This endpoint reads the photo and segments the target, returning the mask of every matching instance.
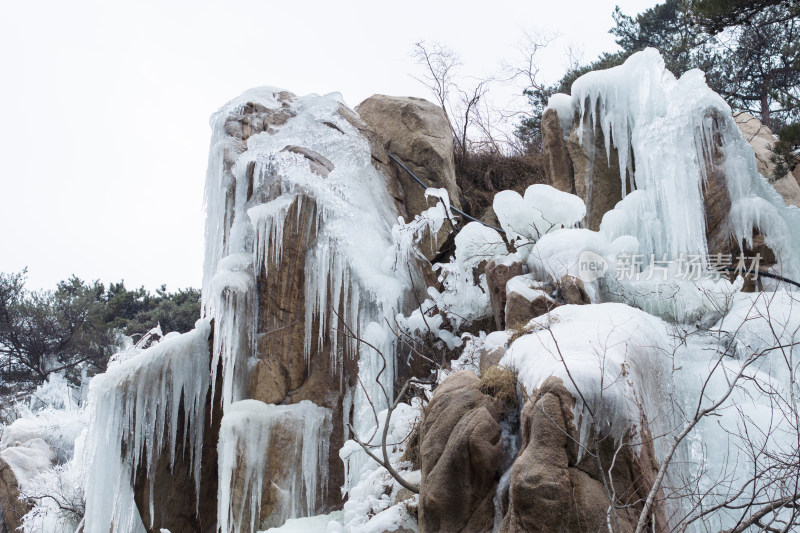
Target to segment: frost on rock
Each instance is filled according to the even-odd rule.
[[[243,400],[230,405],[222,420],[219,443],[218,530],[224,533],[256,530],[258,526],[283,524],[287,519],[312,516],[320,510],[318,487],[327,485],[327,459],[331,426],[331,411],[306,400],[292,405],[273,405],[253,400]],[[267,524],[261,524],[262,498],[265,491],[274,491],[273,507],[266,519]]]
[[[72,458],[74,443],[85,426],[85,422],[79,403],[79,391],[70,386],[64,377],[57,374],[51,374],[46,382],[37,388],[27,405],[16,406],[19,417],[3,429],[0,441],[0,450],[24,444],[33,439],[41,439],[51,447],[59,464],[65,463]]]
[[[41,473],[52,468],[55,461],[55,455],[50,447],[45,441],[40,438],[33,438],[23,444],[4,449],[0,453],[0,459],[10,466],[19,485],[23,488],[27,485]]]
[[[170,465],[174,464],[176,453],[187,442],[178,442],[179,412],[184,411],[183,440],[188,440],[191,468],[199,495],[200,466],[207,396],[209,392],[209,371],[210,361],[209,338],[211,332],[210,319],[198,320],[192,332],[165,340],[134,357],[112,366],[105,373],[94,377],[90,383],[87,409],[90,422],[85,438],[82,454],[86,508],[84,531],[102,533],[112,530],[125,533],[144,529],[133,495],[136,469],[143,467],[153,495],[151,470],[163,453],[169,453]],[[152,498],[148,505],[153,508]]]
[[[551,375],[561,378],[565,386],[576,398],[575,421],[583,448],[588,441],[591,428],[619,440],[631,428],[643,429],[641,423],[643,413],[654,434],[659,434],[660,424],[668,424],[662,411],[661,384],[669,367],[664,351],[670,344],[666,324],[659,319],[639,310],[622,304],[607,303],[585,306],[566,305],[531,321],[525,329],[530,332],[513,341],[499,365],[516,370],[520,381],[531,394]]]
[[[704,258],[709,253],[704,218],[704,188],[708,182],[710,172],[720,165],[732,207],[725,227],[740,244],[751,244],[755,227],[776,254],[778,261],[775,270],[790,278],[797,278],[800,271],[798,234],[788,229],[800,225],[800,211],[786,206],[782,198],[759,172],[753,151],[736,126],[728,105],[706,85],[703,72],[696,70],[688,71],[677,79],[665,69],[663,60],[655,49],[647,49],[631,56],[623,65],[603,71],[593,71],[577,79],[572,86],[572,108],[579,119],[578,138],[583,144],[587,132],[602,130],[608,157],[613,146],[618,152],[622,201],[603,218],[602,229],[610,240],[624,234],[638,237],[641,255],[655,254],[659,259],[676,260],[682,255],[698,255]],[[565,115],[563,96],[552,104]],[[634,190],[635,200],[626,198],[627,190]]]

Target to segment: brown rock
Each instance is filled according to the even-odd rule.
[[[15,532],[21,525],[23,517],[31,508],[30,504],[19,499],[20,494],[16,477],[12,469],[1,457],[0,459],[0,531],[4,529],[10,532]]]
[[[179,412],[176,442],[185,442],[183,450],[178,447],[172,468],[166,446],[148,476],[145,463],[138,467],[134,489],[134,498],[144,524],[148,531],[157,533],[163,529],[171,531],[191,531],[205,533],[215,533],[217,518],[217,444],[222,413],[220,393],[216,395],[214,405],[210,405],[211,395],[209,390],[206,401],[206,414],[202,448],[200,492],[199,496],[200,506],[196,507],[196,485],[191,468],[189,439],[184,440],[184,412],[182,406]],[[217,373],[216,391],[220,391],[222,386],[222,370]],[[209,348],[213,350],[213,335],[209,340]],[[153,505],[152,517],[150,511],[151,490]]]
[[[374,95],[357,106],[356,111],[376,134],[387,151],[392,153],[430,187],[446,189],[450,196],[451,204],[460,207],[460,191],[456,183],[452,132],[449,122],[440,107],[423,99],[412,97],[395,97],[383,95]],[[427,202],[424,196],[424,190],[407,175],[399,174],[410,215],[417,214],[427,208]]]
[[[440,107],[423,99],[412,97],[397,97],[382,95],[373,95],[357,106],[356,110],[363,120],[377,135],[386,151],[393,154],[429,187],[447,189],[451,205],[461,208],[460,196],[461,192],[456,181],[452,130],[446,116]],[[412,219],[435,203],[424,196],[425,190],[397,165],[393,164],[396,178],[399,182],[403,193],[407,216]],[[437,237],[428,238],[439,245],[444,243],[448,234],[452,230],[447,222]],[[421,247],[427,258],[432,259],[436,254],[424,242]]]
[[[522,264],[516,262],[509,265],[502,264],[498,264],[494,261],[490,261],[486,266],[485,271],[490,300],[495,319],[496,326],[498,330],[502,330],[506,329],[506,320],[505,316],[506,302],[506,283],[512,278],[522,274]]]
[[[521,294],[515,291],[508,291],[505,312],[507,327],[511,329],[520,330],[532,319],[543,315],[560,305],[547,295],[543,294],[538,295],[531,301]]]
[[[776,141],[769,127],[763,125],[759,119],[748,113],[742,113],[734,114],[734,120],[745,138],[753,149],[757,162],[759,172],[766,178],[771,181],[776,190],[782,195],[786,204],[800,207],[800,187],[795,175],[788,173],[783,176],[775,176],[775,164],[772,160],[773,153],[772,148]]]
[[[714,147],[714,152],[706,163],[706,180],[702,185],[702,189],[705,209],[704,213],[705,219],[707,244],[710,254],[721,253],[730,253],[731,240],[729,227],[727,219],[731,206],[730,195],[727,186],[727,181],[724,172],[724,157],[718,148],[721,144],[722,133],[720,128],[725,128],[728,123],[712,111],[710,118],[713,124],[712,133],[714,140],[710,145]]]
[[[343,291],[339,301],[331,302],[336,313],[325,312],[339,322],[334,335],[327,327],[322,334],[317,321],[311,327],[313,338],[306,339],[305,316],[306,279],[313,274],[306,271],[306,257],[317,237],[317,205],[311,196],[299,196],[289,207],[284,220],[282,242],[269,244],[269,248],[281,246],[280,263],[267,265],[256,274],[258,290],[258,306],[256,355],[258,360],[250,377],[248,397],[269,404],[294,404],[306,399],[332,411],[332,427],[329,433],[328,484],[316,488],[321,497],[320,513],[342,507],[340,488],[344,482],[344,468],[338,453],[346,437],[345,420],[351,414],[343,412],[345,396],[357,386],[358,354],[346,334],[347,329],[337,316],[343,317],[345,306],[351,306],[347,291]],[[402,193],[387,155],[378,137],[358,115],[344,106],[339,106],[338,113],[365,138],[372,149],[372,165],[385,177],[388,192],[397,199]],[[281,194],[280,176],[253,193],[254,202],[267,202]],[[275,502],[276,495],[270,487],[263,492],[261,513],[262,521],[267,521]],[[290,147],[293,151],[313,160],[324,169],[332,168],[321,155],[301,147]],[[410,265],[410,272],[416,277],[421,276],[421,265],[416,262]],[[341,128],[332,123],[321,125],[344,133]],[[318,169],[321,176],[325,175],[324,170]],[[332,351],[334,343],[340,348]],[[280,457],[280,452],[269,456]]]
[[[501,347],[497,347],[492,350],[486,351],[482,351],[480,355],[479,366],[480,373],[482,375],[490,368],[498,364],[507,351]]]
[[[501,532],[601,531],[606,529],[606,518],[609,502],[594,456],[598,455],[607,471],[617,449],[612,438],[595,439],[590,436],[588,452],[578,461],[578,434],[574,424],[572,410],[575,400],[558,378],[548,378],[524,406],[522,417],[523,448],[512,467],[509,489],[509,508],[502,522]],[[633,531],[644,500],[653,482],[657,468],[651,442],[647,440],[639,454],[626,444],[622,445],[611,473],[617,495],[616,510],[619,526],[615,531]],[[657,531],[666,531],[666,522],[660,500],[655,514]]]
[[[545,158],[545,172],[547,184],[564,192],[575,194],[575,174],[559,116],[554,109],[547,109],[542,116],[541,128],[542,132],[543,150]]]
[[[422,478],[419,509],[419,526],[421,532],[491,531],[494,520],[493,498],[496,490],[502,447],[498,408],[494,399],[480,391],[481,381],[472,372],[462,371],[450,375],[437,389],[425,412],[421,433]]]
[[[315,151],[302,147],[290,145],[283,148],[281,151],[285,151],[298,154],[302,156],[309,161],[311,171],[325,178],[334,170],[334,164],[328,159]]]
[[[578,278],[568,275],[564,275],[557,283],[560,298],[564,304],[579,305],[591,304],[591,299],[586,291],[582,280]]]
[[[591,121],[585,120],[574,125],[568,141],[568,149],[574,172],[575,193],[584,200],[587,209],[586,220],[586,228],[593,230],[598,230],[604,214],[613,208],[622,198],[622,185],[620,177],[619,160],[616,147],[612,144],[610,152],[610,162],[606,152],[604,135],[600,128],[592,128]],[[583,143],[579,142],[578,127],[583,129]]]

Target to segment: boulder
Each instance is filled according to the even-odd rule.
[[[620,177],[619,159],[616,147],[611,143],[610,160],[607,156],[603,132],[599,127],[593,128],[590,120],[576,121],[569,136],[568,149],[574,172],[575,193],[586,203],[586,227],[594,231],[598,230],[604,214],[613,208],[622,198],[622,185]],[[582,128],[583,142],[579,141],[578,128]]]
[[[766,178],[771,181],[776,190],[782,195],[786,204],[800,207],[800,186],[795,176],[791,172],[779,177],[775,177],[775,164],[772,160],[773,153],[772,148],[776,140],[770,128],[762,124],[759,119],[748,113],[742,112],[734,115],[734,120],[745,138],[753,149],[758,165],[758,171]]]
[[[557,283],[558,293],[560,299],[564,304],[571,305],[584,305],[592,303],[590,297],[585,289],[583,281],[576,277],[568,275],[564,275]]]
[[[348,437],[346,426],[353,416],[347,404],[358,384],[358,346],[349,332],[359,333],[359,323],[344,323],[361,320],[366,302],[357,289],[358,276],[344,275],[344,287],[327,286],[335,276],[307,268],[311,260],[328,261],[346,270],[352,267],[352,252],[339,246],[340,233],[325,231],[324,220],[321,211],[332,207],[326,183],[340,196],[338,185],[349,176],[335,176],[351,163],[352,153],[337,151],[338,137],[353,150],[369,147],[353,164],[367,170],[370,163],[380,174],[366,176],[374,187],[369,198],[355,196],[353,202],[370,202],[369,206],[348,203],[346,194],[335,206],[347,214],[372,207],[386,225],[385,236],[398,217],[412,215],[406,209],[408,201],[385,147],[385,141],[364,118],[374,115],[367,113],[360,115],[341,104],[332,105],[324,119],[314,116],[289,93],[273,95],[282,107],[272,111],[251,103],[230,109],[224,125],[228,136],[220,140],[227,147],[220,182],[229,187],[224,198],[239,210],[219,222],[227,228],[236,217],[249,217],[248,211],[267,208],[262,223],[270,228],[259,245],[272,252],[255,273],[256,285],[255,356],[242,396],[268,404],[293,405],[306,400],[331,411],[332,426],[328,432],[327,483],[318,487],[320,513],[341,508],[342,496],[339,489],[344,483],[344,466],[337,453]],[[376,121],[385,128],[393,121],[403,134],[391,145],[393,150],[426,168],[440,169],[429,176],[432,186],[447,178],[454,184],[451,137],[437,139],[441,129],[434,112],[413,98],[396,118],[393,111],[379,107],[375,113],[389,113]],[[280,150],[307,161],[314,186],[298,185],[283,165],[265,166],[263,147],[245,133],[256,124],[263,124],[258,140],[275,143]],[[313,323],[308,324],[306,302],[313,281],[328,289],[328,298],[314,314]],[[330,140],[331,146],[301,142],[303,135],[288,135],[283,146],[284,125],[290,125],[299,120],[310,138],[316,135]],[[271,485],[262,490],[261,523],[267,524],[278,495]],[[425,276],[435,279],[428,263],[412,257],[408,272],[421,287]],[[287,440],[277,433],[266,453],[280,462],[282,442]],[[247,163],[248,187],[234,188],[243,176],[239,169]],[[402,296],[401,300],[406,308],[415,299]],[[353,174],[354,188],[366,186]],[[280,464],[268,465],[272,473]],[[233,506],[239,503],[234,493]],[[328,317],[322,325],[320,316]]]
[[[503,519],[500,532],[525,532],[596,531],[607,530],[606,517],[609,506],[609,499],[594,457],[587,453],[579,456],[578,435],[573,418],[575,399],[558,378],[550,377],[528,399],[522,413],[522,449],[512,467],[508,493],[509,508]],[[617,531],[633,532],[644,501],[654,480],[657,469],[651,441],[646,439],[639,454],[624,442],[618,453],[612,438],[595,439],[590,436],[588,447],[591,454],[598,454],[606,472],[617,452],[616,461],[610,470],[616,494]],[[656,531],[666,531],[666,522],[660,500],[654,514]]]
[[[515,329],[519,329],[523,327],[532,319],[544,315],[559,305],[555,300],[541,290],[532,291],[536,293],[532,298],[529,292],[519,292],[516,290],[509,290],[507,294],[507,300],[505,308],[506,325],[510,328]]]
[[[502,347],[496,347],[490,350],[483,350],[480,355],[479,366],[480,373],[482,375],[490,368],[498,364],[507,351]]]
[[[19,485],[15,475],[11,467],[0,457],[0,532],[8,531],[13,533],[17,528],[21,526],[22,518],[30,509],[30,505],[19,499]]]
[[[422,475],[419,505],[419,532],[460,531],[491,531],[494,521],[494,507],[493,500],[498,482],[502,451],[500,412],[495,399],[481,391],[481,380],[469,370],[451,374],[437,389],[425,412],[421,430],[421,459]]]
[[[575,194],[575,175],[567,144],[560,119],[555,109],[547,108],[542,117],[541,127],[544,158],[545,156],[545,174],[547,184],[564,192]]]
[[[506,303],[506,285],[509,279],[522,274],[522,265],[519,261],[508,264],[498,263],[494,261],[490,261],[485,268],[486,280],[489,291],[490,302],[494,314],[497,331],[506,329],[506,321],[505,317]]]
[[[382,95],[373,95],[357,106],[355,110],[369,127],[376,133],[385,150],[395,156],[430,188],[442,188],[448,192],[451,205],[461,208],[461,192],[456,181],[455,170],[453,136],[449,121],[440,107],[426,100],[413,97],[398,97]],[[401,185],[407,217],[413,218],[433,205],[434,200],[425,197],[425,189],[394,163],[394,176]],[[434,241],[440,245],[445,242],[447,235],[452,229],[447,222]],[[431,260],[437,253],[428,251],[431,247],[424,244],[420,247]]]

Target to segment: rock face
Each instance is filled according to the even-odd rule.
[[[518,452],[503,435],[500,422],[507,420],[508,403],[503,403],[499,388],[516,395],[514,386],[504,385],[503,371],[491,366],[480,379],[471,372],[463,371],[451,375],[439,386],[426,410],[421,430],[422,479],[419,510],[419,531],[489,531],[502,520],[499,532],[529,532],[594,531],[605,530],[609,500],[597,460],[604,464],[604,475],[610,473],[616,496],[615,531],[632,532],[658,469],[650,439],[637,450],[624,443],[616,447],[613,438],[589,438],[588,453],[579,454],[579,437],[573,418],[575,399],[558,378],[549,378],[528,397],[522,412],[520,430],[522,442]],[[651,520],[656,531],[667,531],[662,501],[658,500]],[[501,476],[508,467],[507,484],[498,485]],[[503,516],[494,517],[497,509]]]
[[[612,143],[610,151],[610,162],[606,151],[604,134],[600,128],[593,128],[590,121],[575,121],[570,132],[566,132],[566,140],[558,114],[553,108],[545,110],[542,119],[542,135],[547,183],[557,189],[574,194],[583,199],[587,207],[586,218],[586,228],[593,230],[598,230],[604,214],[613,208],[622,198],[622,188],[617,150]],[[579,141],[578,128],[582,128],[583,142]]]
[[[759,119],[748,113],[736,113],[734,117],[736,124],[754,151],[758,166],[758,171],[766,178],[771,181],[776,190],[782,195],[787,205],[792,205],[800,207],[800,186],[795,176],[790,173],[776,179],[774,175],[775,163],[770,159],[773,153],[771,149],[775,141],[772,131],[761,123]]]
[[[419,526],[421,532],[491,531],[494,521],[494,508],[493,501],[499,477],[502,448],[500,417],[496,400],[481,391],[481,380],[470,371],[462,371],[449,376],[438,388],[426,410],[421,432],[421,448],[422,478],[419,511]]]
[[[522,420],[522,449],[512,467],[509,488],[509,506],[500,530],[504,532],[518,532],[597,531],[606,529],[606,518],[609,502],[595,459],[586,454],[579,460],[578,435],[574,424],[572,410],[575,400],[558,378],[549,378],[530,398],[523,409]],[[640,456],[625,444],[621,450],[611,474],[617,496],[617,531],[634,531],[640,510],[654,479],[657,468],[651,446],[644,445]],[[612,439],[606,438],[589,444],[592,453],[598,453],[602,463],[608,469],[616,450]],[[656,514],[655,531],[663,531],[666,523],[660,507]]]
[[[532,319],[543,315],[560,305],[547,295],[541,292],[531,299],[526,295],[514,290],[509,290],[507,294],[507,300],[505,308],[505,316],[508,327],[516,330],[523,327]]]
[[[506,329],[506,285],[509,280],[514,277],[522,274],[522,264],[517,262],[508,265],[504,264],[498,264],[494,261],[490,261],[485,268],[486,279],[489,290],[490,303],[494,314],[497,330],[502,330]]]
[[[386,151],[393,154],[429,187],[447,189],[451,205],[461,208],[460,198],[461,192],[456,182],[454,156],[453,136],[450,124],[441,108],[426,100],[413,97],[397,97],[382,95],[373,95],[354,108],[367,125],[375,132]],[[433,205],[433,201],[425,197],[425,190],[396,164],[392,164],[394,175],[401,186],[403,201],[409,217],[419,214]],[[430,247],[423,243],[421,248],[429,260],[433,258],[451,230],[450,225],[446,222],[435,241],[439,246]]]
[[[619,160],[616,148],[612,143],[610,153],[610,161],[606,152],[604,135],[600,128],[593,128],[588,120],[575,125],[569,137],[568,148],[574,171],[575,193],[584,200],[587,209],[586,218],[586,228],[593,230],[598,230],[604,214],[613,208],[622,198],[622,186],[620,178]],[[579,142],[578,128],[583,128],[583,142]]]
[[[564,304],[571,305],[583,305],[590,304],[591,300],[585,289],[583,281],[573,276],[568,275],[564,275],[557,283],[559,297]]]
[[[294,406],[306,400],[330,412],[331,427],[325,430],[326,450],[318,464],[319,482],[312,508],[279,501],[285,496],[275,484],[264,481],[257,523],[271,526],[291,504],[300,516],[341,509],[345,467],[337,452],[349,437],[347,425],[365,423],[355,415],[362,394],[359,376],[366,384],[370,397],[381,394],[375,380],[390,389],[392,374],[378,371],[355,337],[379,327],[410,303],[408,275],[421,285],[427,271],[416,257],[402,263],[402,277],[383,268],[383,257],[392,246],[392,224],[414,211],[409,203],[425,197],[422,188],[416,196],[405,195],[384,145],[429,173],[421,176],[435,186],[445,182],[454,185],[451,134],[439,138],[441,127],[435,106],[424,101],[378,98],[366,103],[364,117],[380,116],[375,124],[401,128],[391,144],[373,130],[370,123],[332,97],[300,97],[266,88],[249,91],[223,108],[213,119],[214,132],[206,194],[210,194],[204,294],[212,294],[212,303],[235,322],[227,329],[236,331],[236,353],[255,356],[236,360],[236,369],[247,368],[232,401],[245,399],[278,406]],[[273,423],[274,435],[264,451],[266,461],[257,474],[271,481],[285,469],[291,435]],[[241,285],[227,283],[246,277],[238,311],[229,310],[225,299]],[[249,484],[232,493],[231,509],[242,509]],[[232,476],[248,468],[237,455]],[[387,341],[383,353],[390,356],[395,347]]]
[[[21,524],[22,518],[30,509],[28,505],[19,499],[19,489],[16,477],[10,466],[0,457],[0,531],[5,532],[5,531],[14,532]]]
[[[575,194],[575,174],[565,138],[570,132],[564,134],[561,122],[555,109],[549,108],[544,112],[541,123],[543,146],[543,150],[545,157],[545,171],[547,184],[564,192]]]

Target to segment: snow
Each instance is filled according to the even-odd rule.
[[[513,292],[518,294],[524,298],[529,302],[532,302],[538,298],[544,298],[552,302],[553,298],[544,290],[544,286],[538,284],[535,280],[531,280],[529,276],[522,275],[524,276],[516,276],[508,281],[506,285],[506,294],[508,295]]]
[[[439,280],[445,290],[439,291],[432,287],[428,288],[428,296],[438,309],[444,315],[455,330],[476,320],[489,315],[491,311],[485,274],[476,275],[479,265],[497,258],[505,258],[509,253],[503,240],[498,232],[478,222],[471,222],[462,228],[455,238],[456,253],[450,263],[437,263],[434,267],[440,271]]]
[[[530,246],[546,234],[558,229],[575,227],[584,218],[586,211],[583,201],[575,195],[563,192],[545,184],[534,184],[527,188],[523,197],[514,191],[502,191],[496,194],[493,203],[493,208],[509,241],[513,241],[522,260],[526,259],[530,250]]]
[[[264,532],[259,533],[341,533],[343,530],[341,524],[343,513],[342,511],[336,511],[326,515],[319,515],[311,517],[291,519],[287,520],[282,526],[268,529]]]
[[[654,434],[661,434],[651,424],[664,420],[661,411],[661,378],[668,367],[668,359],[663,352],[670,344],[666,324],[657,318],[624,304],[605,303],[579,306],[566,305],[532,321],[525,327],[528,332],[513,342],[499,364],[518,372],[518,377],[530,395],[550,376],[560,377],[564,385],[576,398],[574,413],[582,445],[586,444],[592,425],[603,435],[609,434],[619,440],[629,428],[641,428],[640,419],[642,411],[646,414]]]
[[[391,477],[386,469],[378,465],[362,451],[361,446],[351,439],[345,443],[339,454],[345,464],[347,500],[344,505],[344,522],[345,530],[352,533],[361,532],[384,531],[372,523],[373,517],[393,507],[393,498],[400,489],[400,485]],[[416,397],[410,405],[401,402],[393,413],[387,437],[387,449],[390,461],[396,470],[410,482],[419,482],[418,472],[410,471],[410,464],[400,462],[408,437],[421,417],[422,404]],[[379,457],[383,457],[380,447],[387,411],[385,410],[378,414],[379,423],[360,435],[361,441],[371,447],[371,451]],[[392,516],[396,517],[393,512],[380,518],[380,522]]]
[[[27,405],[19,404],[15,407],[19,417],[3,429],[0,438],[0,450],[15,446],[25,445],[31,439],[42,439],[51,447],[59,464],[63,464],[72,458],[74,443],[78,436],[84,428],[86,423],[80,408],[81,391],[71,386],[65,378],[58,374],[51,374],[46,382],[38,386],[31,396]]]
[[[255,530],[260,511],[263,491],[267,482],[279,492],[278,502],[269,518],[270,523],[283,524],[287,519],[313,515],[319,511],[317,488],[327,486],[329,439],[332,428],[331,411],[306,400],[292,405],[274,405],[252,400],[244,400],[231,404],[222,419],[218,449],[219,455],[218,530],[225,533]],[[266,471],[270,461],[270,451],[280,453],[281,467],[285,472]],[[232,495],[239,494],[238,507]],[[281,444],[276,450],[276,442]]]
[[[49,445],[42,438],[33,438],[20,445],[3,449],[0,453],[0,458],[10,466],[15,476],[18,483],[21,487],[25,487],[40,473],[52,468],[55,462],[55,455]]]
[[[76,405],[73,409],[54,409],[49,407],[31,415],[19,418],[4,429],[0,441],[0,451],[15,446],[22,446],[35,439],[42,440],[50,446],[59,464],[64,463],[72,457],[74,442],[86,425]]]
[[[109,368],[106,373],[94,377],[90,383],[87,416],[90,421],[82,454],[86,500],[85,532],[105,532],[112,528],[118,531],[141,531],[143,526],[133,498],[133,482],[137,467],[145,466],[147,481],[152,484],[155,478],[149,473],[163,451],[169,454],[170,464],[174,463],[177,448],[188,441],[191,466],[198,493],[200,477],[200,466],[207,396],[209,392],[209,368],[211,356],[209,351],[210,319],[198,320],[191,332],[165,340],[134,357]],[[183,442],[178,441],[178,421],[181,407],[184,411]]]
[[[796,409],[798,345],[800,338],[800,302],[796,293],[779,291],[772,293],[737,294],[731,301],[726,315],[709,330],[692,332],[676,352],[669,384],[676,418],[682,420],[694,413],[698,406],[707,407],[725,395],[738,372],[744,371],[744,378],[739,381],[726,402],[713,416],[703,419],[680,450],[681,455],[673,468],[677,478],[698,484],[699,494],[686,494],[683,503],[684,512],[693,505],[714,506],[735,495],[742,486],[746,492],[733,499],[730,507],[704,518],[702,526],[721,531],[733,527],[738,519],[737,505],[746,505],[753,493],[763,500],[788,496],[786,484],[772,482],[769,477],[752,482],[748,479],[755,469],[768,469],[775,475],[795,475],[783,470],[779,460],[796,448],[796,428],[790,409]]]

